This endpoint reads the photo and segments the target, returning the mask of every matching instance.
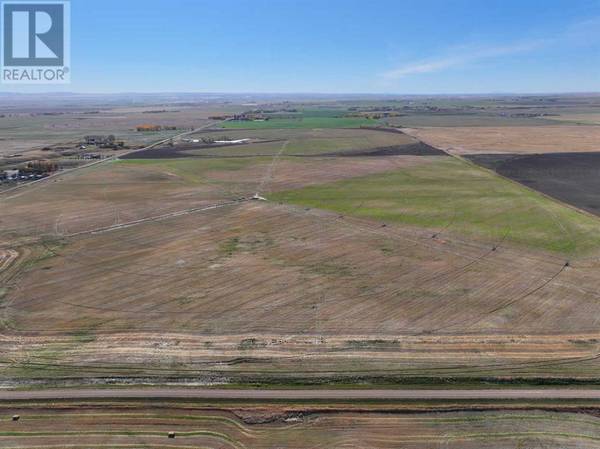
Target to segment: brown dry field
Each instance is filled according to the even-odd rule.
[[[317,210],[306,210],[272,203],[248,202],[103,233],[85,234],[32,247],[38,257],[16,260],[2,275],[10,288],[4,299],[3,321],[8,327],[0,342],[5,379],[64,376],[181,377],[208,384],[255,380],[265,376],[318,378],[376,376],[554,376],[585,379],[598,376],[598,318],[600,314],[598,262],[593,259],[575,262],[565,270],[563,258],[504,246],[493,252],[489,242],[465,242],[451,235],[432,241],[427,231],[352,219]]]
[[[388,449],[394,448],[425,449],[436,447],[455,449],[500,449],[510,447],[524,447],[535,449],[600,448],[599,426],[600,419],[590,411],[588,415],[575,407],[561,406],[564,411],[520,409],[521,404],[497,405],[492,409],[483,405],[448,404],[446,408],[454,407],[455,411],[439,412],[445,409],[418,405],[304,404],[215,404],[192,402],[137,402],[105,403],[86,401],[72,402],[4,404],[0,405],[0,446],[20,449],[47,448],[143,447],[156,448],[274,449],[285,447],[322,449],[353,448]],[[15,422],[9,418],[16,413],[22,418]],[[175,439],[168,438],[168,432],[175,432]]]
[[[407,133],[435,147],[446,150],[456,154],[501,153],[520,153],[525,154],[534,153],[575,152],[600,151],[600,126],[517,126],[513,127],[437,127],[404,129]]]
[[[270,202],[243,201],[208,210],[195,210],[253,194],[287,189],[430,163],[439,157],[394,156],[361,158],[259,158],[210,160],[186,159],[181,162],[108,163],[77,172],[1,197],[0,206],[11,212],[1,216],[0,297],[0,370],[3,386],[21,385],[24,379],[61,378],[61,382],[86,383],[82,378],[111,378],[115,381],[166,381],[174,377],[185,383],[202,384],[337,380],[345,382],[366,378],[521,378],[557,377],[597,380],[600,338],[600,279],[596,275],[600,261],[593,257],[572,260],[568,268],[560,256],[500,242],[466,239],[449,228],[432,240],[434,230],[388,224]],[[99,228],[137,221],[147,220],[102,232]],[[171,213],[159,221],[151,218]]]
[[[188,183],[175,173],[144,167],[127,166],[110,163],[92,167],[5,195],[0,200],[3,208],[11,209],[11,213],[3,216],[0,221],[4,236],[9,235],[11,239],[75,233],[170,212],[214,203],[235,196],[207,182],[192,184]]]
[[[282,205],[253,202],[225,207],[109,232],[74,237],[68,242],[46,242],[46,255],[23,272],[19,283],[7,296],[16,328],[23,332],[129,331],[187,331],[205,334],[235,333],[240,334],[295,333],[365,335],[376,329],[380,335],[475,332],[505,333],[508,326],[513,333],[552,334],[575,329],[580,333],[594,333],[598,328],[600,278],[590,283],[598,262],[577,263],[560,274],[560,281],[520,301],[520,297],[563,269],[564,260],[505,247],[493,253],[489,246],[456,240],[434,241],[422,230],[379,229],[378,223],[362,223],[325,212],[304,210]]]

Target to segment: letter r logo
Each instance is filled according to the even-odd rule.
[[[48,67],[64,65],[64,6],[61,2],[48,3],[6,2],[2,4],[3,10],[3,42],[4,66],[43,66]]]

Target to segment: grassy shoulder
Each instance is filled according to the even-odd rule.
[[[600,248],[600,220],[580,213],[546,197],[458,159],[448,158],[430,163],[386,173],[345,180],[329,184],[276,193],[271,195],[270,199],[311,207],[333,210],[339,213],[395,223],[406,224],[479,238],[493,242],[509,241],[523,246],[546,250],[569,256],[578,256]]]

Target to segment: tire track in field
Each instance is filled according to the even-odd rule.
[[[289,140],[286,140],[281,146],[280,150],[273,157],[270,164],[267,168],[265,173],[257,188],[256,195],[258,196],[264,193],[263,190],[272,180],[275,166],[280,158],[287,148],[290,142]]]
[[[129,312],[134,313],[139,313],[139,310],[133,311],[129,311],[122,309],[124,308],[117,309],[105,307],[100,308],[96,307],[94,308],[98,310],[121,312],[125,313]],[[104,271],[121,271],[113,269],[106,265],[103,260],[100,265]],[[68,304],[77,307],[81,306],[82,307],[90,307],[85,305],[70,303]],[[85,273],[81,275],[83,278],[87,277]],[[127,272],[123,274],[134,274],[136,273]],[[163,313],[167,314],[170,312],[156,312],[159,313]],[[163,281],[158,281],[161,286]],[[132,298],[132,300],[135,304],[135,298]],[[171,286],[177,288],[176,284]],[[276,217],[271,219],[278,219]],[[77,261],[80,263],[82,261]],[[164,276],[169,276],[168,274]],[[186,280],[181,280],[184,282]]]
[[[552,283],[556,279],[568,268],[570,267],[570,262],[567,261],[558,271],[553,274],[546,280],[536,287],[526,291],[521,295],[502,304],[492,309],[475,319],[466,319],[462,321],[434,329],[430,332],[436,332],[467,324],[466,328],[469,328],[479,323],[488,317],[530,297]],[[540,209],[549,214],[559,229],[561,229],[566,238],[570,241],[573,249],[575,248],[575,241],[573,237],[558,219],[555,214],[543,208]]]
[[[466,271],[474,265],[496,252],[503,244],[510,234],[512,230],[509,227],[499,241],[493,245],[491,249],[462,266],[457,268],[446,271],[430,277],[418,283],[410,288],[418,288],[428,283],[462,273]],[[553,275],[551,279],[533,291],[529,292],[504,306],[507,307],[528,297],[540,290],[550,283],[567,267],[563,266],[560,271],[560,272]],[[462,323],[454,323],[454,324],[425,332],[425,333],[434,332],[458,325]],[[566,229],[562,227],[566,237],[572,240],[572,236],[568,235]],[[491,218],[507,212],[506,210],[494,214]],[[366,297],[371,295],[370,293],[366,293],[358,296]],[[391,294],[396,294],[400,292],[396,290],[397,291],[390,291]],[[533,209],[534,205],[526,210]],[[511,207],[508,211],[515,209]],[[452,278],[447,281],[451,282]],[[344,223],[349,224],[345,220]],[[495,310],[490,313],[493,313],[497,310]]]
[[[459,275],[497,251],[508,237],[512,229],[508,228],[500,240],[493,245],[491,249],[473,259],[461,267],[451,269],[441,273],[425,278],[411,288],[417,288],[433,281],[439,280],[448,276]],[[383,236],[389,236],[389,232],[381,232],[381,230],[376,230],[363,226],[358,225],[344,220],[342,222],[347,225],[359,228],[363,231],[368,231]],[[357,295],[353,298],[367,297],[372,296],[372,292]],[[382,292],[388,294],[398,294],[401,290],[392,290],[394,289]],[[416,240],[414,240],[415,245],[419,245],[423,242]],[[506,211],[502,211],[499,213],[506,213]],[[407,237],[402,236],[400,236],[405,239]]]

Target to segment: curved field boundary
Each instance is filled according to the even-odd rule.
[[[16,251],[12,250],[0,250],[0,272],[4,271],[6,269],[11,265],[14,260],[16,260],[19,255],[20,254]]]

